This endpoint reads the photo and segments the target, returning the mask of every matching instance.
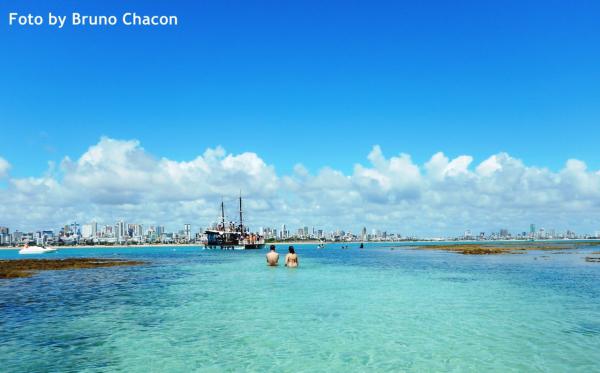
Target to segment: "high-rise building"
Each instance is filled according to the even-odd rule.
[[[127,225],[123,220],[119,221],[115,224],[115,237],[119,240],[126,240],[128,237],[128,229]]]
[[[135,237],[139,238],[143,236],[143,225],[137,224],[127,224],[127,236],[130,237]]]
[[[16,230],[13,234],[13,243],[21,243],[23,240],[23,232]]]
[[[184,234],[185,238],[188,242],[191,241],[191,225],[189,224],[184,224]]]
[[[84,224],[81,229],[82,237],[86,239],[88,238],[92,238],[92,228],[91,224]]]
[[[8,227],[0,227],[0,245],[8,245],[12,243],[12,238],[10,234],[10,231]]]
[[[105,225],[102,230],[102,232],[101,232],[103,237],[112,238],[116,237],[115,236],[115,233],[114,226],[110,225]]]
[[[285,239],[287,238],[287,234],[286,225],[284,224],[282,224],[280,232],[280,237],[281,239]]]
[[[89,224],[85,224],[81,226],[81,236],[84,238],[93,238],[97,237],[97,222],[93,222]]]

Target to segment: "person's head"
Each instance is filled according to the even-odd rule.
[[[271,245],[270,247],[270,251],[275,251],[276,247],[275,245]]]
[[[295,254],[295,250],[293,246],[289,246],[289,253],[291,254]]]

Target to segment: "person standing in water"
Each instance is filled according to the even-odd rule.
[[[279,255],[275,250],[276,249],[275,245],[271,245],[270,247],[270,251],[267,253],[266,257],[266,261],[268,266],[276,266],[278,265]]]
[[[299,264],[298,257],[293,246],[289,246],[289,253],[286,255],[285,260],[285,266],[289,268],[293,268],[298,267]]]

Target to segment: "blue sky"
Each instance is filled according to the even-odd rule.
[[[292,174],[294,165],[301,162],[312,174],[327,166],[348,174],[379,144],[386,156],[409,153],[415,163],[423,165],[439,150],[451,159],[464,154],[473,156],[475,165],[493,155],[505,151],[531,167],[546,167],[557,173],[571,157],[584,161],[591,170],[600,169],[597,145],[600,133],[600,49],[599,3],[592,1],[413,2],[389,1],[260,1],[22,1],[5,1],[0,6],[4,21],[0,29],[2,44],[0,106],[1,157],[11,163],[10,176],[16,178],[43,175],[50,161],[59,162],[66,156],[76,160],[103,137],[121,140],[137,139],[148,154],[178,161],[190,160],[219,144],[232,153],[254,152],[280,175]],[[8,27],[7,12],[54,14],[115,14],[130,10],[142,14],[174,14],[180,18],[178,28],[38,28]]]
[[[11,1],[1,4],[2,12],[47,13],[119,14],[126,9],[147,14],[174,14],[180,16],[180,26],[173,29],[63,29],[23,29],[2,25],[3,56],[0,63],[3,79],[0,104],[3,138],[2,155],[15,165],[14,175],[39,175],[46,167],[46,160],[78,156],[103,135],[125,139],[138,138],[145,148],[157,155],[188,160],[206,148],[221,145],[231,152],[256,151],[283,173],[300,161],[312,170],[326,165],[346,169],[364,158],[374,144],[380,144],[387,154],[408,153],[421,162],[439,150],[451,155],[469,154],[481,159],[502,150],[533,164],[558,169],[569,157],[579,158],[598,169],[600,163],[595,146],[599,133],[600,103],[600,28],[596,19],[600,6],[594,2],[452,2],[235,2],[211,1],[195,4],[185,1],[138,2],[106,1]]]

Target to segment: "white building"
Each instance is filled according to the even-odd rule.
[[[189,242],[190,242],[192,237],[191,230],[191,225],[189,224],[184,224],[184,233],[185,239]]]
[[[282,224],[280,232],[280,237],[281,239],[285,239],[287,238],[287,234],[286,225],[284,224]]]
[[[93,238],[97,237],[98,225],[95,221],[90,224],[86,224],[82,225],[81,232],[82,237],[85,238]]]
[[[115,238],[119,241],[124,240],[128,238],[128,234],[127,225],[123,220],[119,221],[115,224]]]

